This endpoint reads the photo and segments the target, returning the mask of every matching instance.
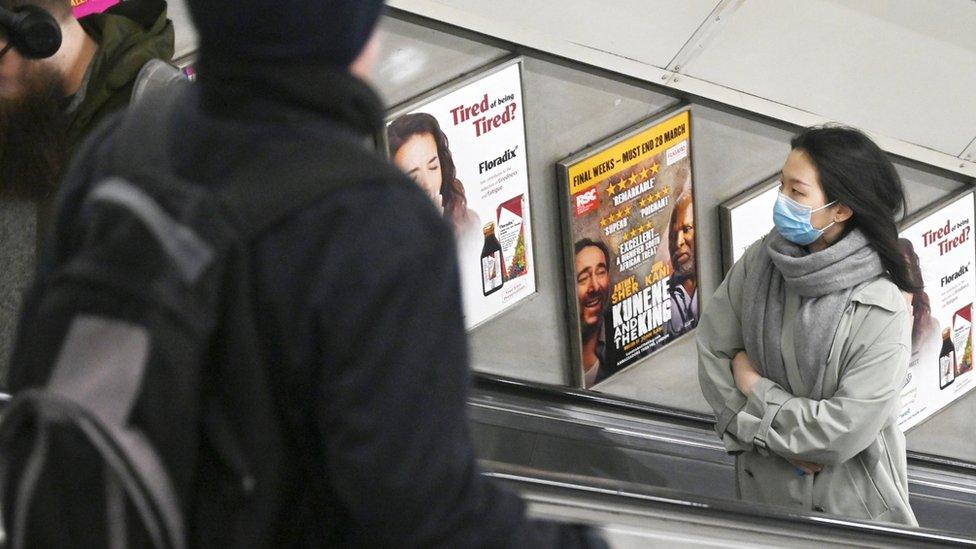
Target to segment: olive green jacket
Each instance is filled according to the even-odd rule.
[[[761,242],[756,244],[735,264],[705,308],[696,335],[699,360],[699,380],[706,399],[717,415],[716,429],[728,452],[736,454],[737,489],[740,499],[856,518],[917,525],[909,503],[905,439],[896,422],[901,393],[910,355],[910,321],[906,303],[896,285],[881,277],[856,288],[831,343],[824,377],[822,401],[796,396],[764,377],[747,397],[737,389],[731,371],[731,358],[744,347],[740,320],[741,302],[754,296],[743,296],[744,282],[755,264]],[[782,332],[782,349],[794,349],[793,319],[800,297],[787,291]],[[823,464],[823,470],[815,475],[800,475],[787,458]],[[794,356],[783,356],[791,386],[804,388]]]
[[[147,25],[127,16],[109,12],[87,16],[79,20],[83,28],[98,44],[98,49],[89,67],[87,84],[79,93],[84,94],[78,107],[71,113],[68,131],[69,146],[72,151],[102,119],[128,105],[134,82],[141,68],[150,60],[156,58],[170,61],[174,53],[174,31],[172,23],[168,20],[164,2],[149,3],[150,14],[141,14]]]

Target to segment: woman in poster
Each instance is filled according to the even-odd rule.
[[[901,252],[894,217],[906,205],[900,177],[883,152],[860,131],[841,127],[818,127],[805,130],[791,141],[792,149],[782,169],[780,192],[773,213],[775,229],[755,245],[735,264],[706,307],[698,327],[699,377],[703,393],[718,418],[716,428],[729,452],[735,452],[737,482],[741,499],[857,518],[917,525],[909,503],[904,435],[898,427],[899,397],[908,367],[911,334],[910,315],[902,292],[913,293],[919,289]]]
[[[436,118],[426,113],[415,113],[400,116],[390,124],[387,131],[390,157],[396,165],[415,181],[430,197],[446,219],[455,227],[455,234],[460,235],[479,230],[480,222],[476,213],[468,208],[464,187],[458,177],[446,134],[442,131]]]
[[[930,297],[924,289],[922,275],[918,256],[911,241],[902,237],[899,241],[899,246],[903,256],[908,265],[912,276],[919,286],[915,292],[906,295],[911,316],[912,328],[911,347],[912,351],[911,364],[923,361],[927,363],[938,360],[941,343],[941,329],[938,320],[931,315]]]

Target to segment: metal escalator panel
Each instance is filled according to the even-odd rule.
[[[738,503],[734,477],[734,458],[727,454],[707,422],[654,416],[609,406],[596,406],[569,399],[482,389],[473,393],[469,403],[472,431],[481,459],[551,475],[569,475],[583,485],[604,482],[618,483],[658,490],[663,489],[682,497]],[[938,532],[951,532],[965,538],[976,540],[976,475],[965,469],[930,465],[909,460],[909,486],[912,505],[921,526]],[[803,516],[810,520],[844,519],[815,513]]]
[[[976,547],[976,540],[962,536],[927,530],[905,528],[898,526],[796,514],[777,508],[709,498],[694,498],[676,491],[571,475],[550,473],[529,468],[491,462],[481,462],[488,474],[518,492],[528,501],[530,516],[552,520],[586,523],[599,528],[611,547],[622,548],[658,546],[665,547],[878,547]]]

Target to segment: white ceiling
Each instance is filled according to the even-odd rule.
[[[387,0],[392,7],[625,74],[800,125],[833,120],[867,129],[888,151],[973,177],[976,171],[976,0],[616,0],[492,0]]]
[[[976,0],[637,0],[387,0],[393,7],[695,94],[800,125],[833,119],[868,130],[891,152],[976,177]],[[170,0],[170,14],[176,24],[178,56],[192,52],[196,41],[181,0]]]
[[[698,78],[959,157],[976,135],[976,3],[971,0],[927,0],[923,2],[886,0],[748,0],[724,19],[713,39],[680,72]]]
[[[660,67],[666,66],[720,2],[715,0],[442,0],[435,2],[486,20],[504,19],[525,28],[556,35],[566,41]]]

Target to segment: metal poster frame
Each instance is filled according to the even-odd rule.
[[[692,210],[695,219],[700,220],[694,168],[694,151],[691,143],[694,133],[691,115],[692,105],[687,103],[665,107],[651,116],[610,136],[592,144],[556,163],[559,198],[560,223],[563,254],[563,268],[565,284],[565,298],[569,315],[568,322],[572,380],[574,387],[586,390],[580,340],[581,330],[579,304],[576,294],[575,257],[572,221],[574,217],[569,169],[588,158],[599,154],[685,112],[689,113],[689,158],[693,193]],[[698,325],[669,341],[614,373],[613,377],[646,364],[657,354],[673,343],[694,334]],[[700,246],[695,245],[695,265],[700,265]],[[695,277],[700,291],[700,274],[696,271]],[[588,389],[599,389],[600,382]]]
[[[958,202],[963,201],[968,195],[973,204],[974,214],[973,222],[976,222],[976,189],[967,186],[944,197],[903,219],[898,225],[900,239],[902,234],[919,223]],[[933,402],[921,401],[920,406],[936,406],[920,414],[922,419],[914,420],[915,415],[910,415],[904,422],[908,427],[903,427],[906,431],[910,431],[920,426],[960,400],[972,394],[976,387],[976,383],[947,400],[941,403],[937,400]],[[906,388],[914,374],[924,372],[924,364],[922,371],[913,370],[915,366],[913,361],[906,384]],[[910,406],[901,410],[907,414],[911,412]],[[913,341],[913,358],[916,351]],[[920,342],[920,348],[925,349],[924,344]],[[971,237],[968,246],[973,246]],[[901,426],[902,421],[898,421]]]
[[[904,217],[898,224],[899,233],[913,226],[923,219],[946,207],[952,203],[957,201],[967,194],[973,194],[974,198],[974,202],[976,202],[976,187],[970,186],[966,186],[955,191],[941,198],[908,216]]]
[[[525,93],[524,65],[525,57],[521,55],[510,55],[490,62],[396,105],[386,111],[383,128],[375,139],[380,154],[392,162],[389,156],[389,146],[387,126],[400,116],[410,113],[461,89],[509,68],[514,65],[519,66],[519,90],[523,100],[519,114],[524,122],[528,121],[531,108],[526,108],[524,103]],[[538,249],[535,235],[533,203],[530,199],[532,184],[528,171],[532,156],[527,128],[523,129],[525,149],[522,153],[526,161],[527,194],[526,201],[529,223],[529,232],[524,237],[530,244],[534,259],[530,274],[534,291],[509,304],[466,329],[470,333],[485,324],[512,311],[537,296],[539,292]]]

